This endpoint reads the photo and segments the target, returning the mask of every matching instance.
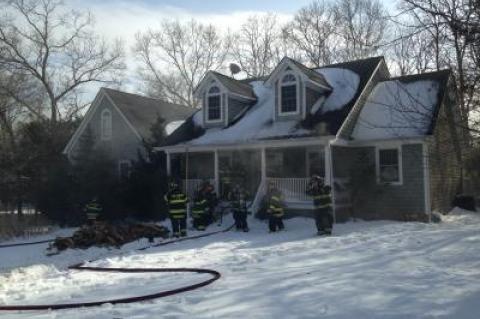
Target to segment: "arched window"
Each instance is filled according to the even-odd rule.
[[[218,86],[213,86],[208,90],[207,95],[207,121],[217,121],[221,120],[221,114],[222,116],[221,107],[221,92]]]
[[[297,100],[298,82],[297,78],[291,73],[287,73],[281,80],[280,85],[280,114],[285,114],[294,113],[298,112],[298,104]]]
[[[109,109],[104,109],[101,114],[101,139],[104,140],[110,140],[112,136],[112,115]]]

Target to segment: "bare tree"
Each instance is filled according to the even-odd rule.
[[[184,23],[177,21],[164,20],[160,29],[137,34],[135,51],[140,58],[142,63],[141,74],[149,94],[172,102],[184,104],[193,107],[197,106],[193,96],[193,91],[208,70],[217,70],[222,67],[227,57],[229,44],[228,38],[221,35],[217,29],[211,25],[204,25],[194,20]]]
[[[331,9],[331,5],[322,0],[313,2],[309,5],[299,10],[295,15],[293,19],[284,29],[284,36],[292,45],[298,49],[307,63],[317,67],[337,61],[337,54],[339,49],[338,44],[338,39],[335,33],[335,22],[333,19],[333,14]]]
[[[435,28],[444,35],[441,41],[437,42],[441,58],[445,61],[443,65],[451,68],[454,72],[456,82],[457,100],[459,103],[461,116],[464,129],[463,132],[463,142],[468,143],[469,139],[468,132],[469,118],[473,109],[479,108],[479,99],[477,91],[480,83],[480,69],[477,63],[478,33],[476,33],[477,28],[480,24],[480,18],[478,8],[478,3],[470,0],[403,0],[403,7],[406,11],[409,17],[413,17],[419,28],[430,31]]]
[[[13,99],[37,118],[51,121],[53,123],[66,114],[70,116],[78,110],[78,103],[73,107],[68,101],[87,83],[95,82],[108,83],[117,82],[119,73],[125,68],[122,60],[123,52],[121,42],[117,40],[112,46],[93,32],[93,20],[91,14],[67,10],[60,0],[11,0],[1,2],[3,7],[2,11],[3,16],[0,23],[0,63],[7,72],[13,75],[25,77],[38,91],[44,98],[41,104],[33,103],[24,97],[29,95],[17,90],[8,92]]]
[[[335,30],[337,34],[342,40],[342,48],[341,52],[344,60],[349,60],[368,57],[379,53],[380,46],[385,38],[387,31],[388,23],[386,11],[378,0],[337,0],[334,4],[332,8],[335,24]]]
[[[282,44],[282,33],[276,16],[271,14],[261,16],[255,15],[249,17],[245,23],[241,27],[240,31],[233,35],[232,44],[232,55],[234,59],[248,76],[255,77],[260,77],[269,74],[284,55]]]

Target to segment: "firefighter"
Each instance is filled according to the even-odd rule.
[[[165,197],[165,201],[168,206],[169,212],[169,216],[171,221],[172,227],[172,233],[174,237],[185,237],[187,234],[186,226],[187,210],[187,204],[188,200],[186,195],[182,192],[176,182],[170,182],[169,186],[169,190]]]
[[[249,231],[247,220],[247,201],[246,203],[247,196],[246,192],[243,187],[238,184],[234,187],[232,194],[232,201],[233,215],[235,222],[236,230],[240,231],[241,230],[245,232]]]
[[[284,201],[282,193],[278,188],[276,188],[274,184],[270,182],[268,186],[268,191],[266,195],[267,214],[269,218],[269,231],[274,232],[279,231],[284,229],[283,219],[284,213]]]
[[[86,213],[87,221],[88,225],[94,225],[102,211],[103,210],[101,206],[98,202],[97,198],[93,198],[88,204],[86,204],[84,208],[84,212]]]
[[[206,216],[206,224],[207,226],[214,222],[216,218],[214,215],[215,210],[217,205],[217,196],[215,192],[214,186],[208,181],[204,181],[202,188],[203,195],[207,202],[207,208],[208,208]]]
[[[203,188],[200,188],[197,193],[194,200],[192,210],[191,212],[193,220],[193,226],[196,230],[203,231],[206,229],[207,224],[208,220],[209,208],[209,204],[205,193]]]
[[[330,192],[331,192],[331,187],[324,184],[324,179],[318,175],[314,175],[311,179],[308,189],[309,194],[313,197],[314,214],[316,223],[317,231],[317,235],[331,235],[333,222],[332,211],[331,203],[332,203]]]

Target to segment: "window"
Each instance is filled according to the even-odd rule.
[[[110,140],[112,136],[112,116],[110,110],[106,109],[102,111],[101,116],[101,139],[104,140]]]
[[[220,89],[216,86],[212,86],[209,90],[207,94],[207,121],[221,121],[222,116],[221,107],[221,93]]]
[[[131,165],[130,161],[126,160],[120,160],[119,163],[119,176],[121,179],[125,179],[129,177],[130,175],[131,169]]]
[[[396,148],[377,149],[377,179],[378,183],[386,183],[396,185],[402,185],[402,167],[401,154],[400,147]]]
[[[298,82],[296,78],[293,74],[287,73],[282,79],[280,85],[280,114],[289,114],[298,112],[297,93],[298,87],[297,89]]]

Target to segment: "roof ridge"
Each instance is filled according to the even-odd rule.
[[[315,71],[323,68],[334,67],[340,65],[345,65],[345,64],[361,62],[361,61],[374,60],[385,59],[385,57],[383,56],[374,56],[376,57],[371,57],[358,59],[340,62],[338,62],[322,66],[318,67],[311,67],[310,69]]]
[[[401,75],[396,76],[381,80],[381,82],[387,82],[385,81],[395,80],[408,79],[421,76],[425,76],[441,74],[450,74],[452,73],[452,69],[450,68],[440,70],[427,72],[411,74]]]
[[[100,88],[103,89],[107,91],[112,91],[116,93],[124,94],[132,96],[137,98],[141,98],[145,99],[152,100],[172,105],[179,107],[182,107],[188,109],[193,109],[190,107],[182,104],[174,103],[167,101],[164,99],[152,97],[147,96],[142,94],[127,92],[116,89],[105,87]]]
[[[229,79],[227,80],[232,80],[238,82],[238,84],[240,84],[246,86],[251,87],[250,84],[246,83],[244,83],[245,79],[239,80],[236,79],[227,75],[221,73],[217,71],[213,71],[213,70],[209,72],[211,72],[215,74],[215,75],[219,75],[223,77]]]

